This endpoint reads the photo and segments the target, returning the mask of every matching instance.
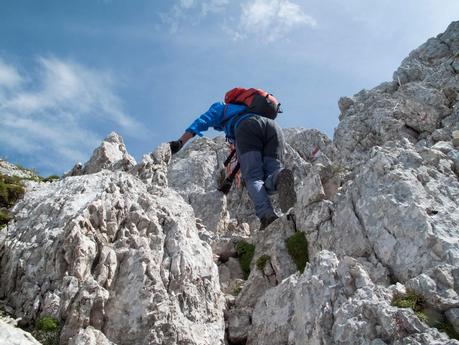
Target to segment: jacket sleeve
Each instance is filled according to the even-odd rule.
[[[186,130],[186,132],[194,133],[195,134],[201,136],[203,135],[202,132],[207,131],[209,127],[220,127],[223,116],[224,108],[224,103],[220,102],[212,104],[208,111],[198,117]]]

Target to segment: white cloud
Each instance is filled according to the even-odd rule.
[[[54,58],[39,58],[38,63],[40,74],[21,76],[17,69],[0,62],[0,119],[2,126],[0,130],[0,142],[12,152],[42,155],[48,159],[52,156],[57,160],[68,164],[86,159],[101,137],[91,128],[100,127],[109,127],[108,133],[114,126],[124,134],[135,136],[145,135],[146,130],[131,117],[124,113],[121,100],[115,95],[113,79],[109,73],[93,70],[79,64]],[[13,91],[9,90],[12,86],[16,87]],[[22,82],[30,79],[29,83]]]
[[[218,13],[223,11],[229,3],[229,0],[177,0],[167,13],[161,13],[160,17],[163,23],[169,25],[172,32],[177,32],[180,26],[183,22],[195,24],[208,15],[214,13]]]
[[[7,88],[12,88],[17,86],[22,82],[22,78],[21,77],[14,67],[10,66],[5,63],[4,63],[2,59],[0,59],[0,87]]]
[[[255,35],[260,39],[270,42],[280,38],[296,27],[305,26],[313,27],[317,25],[316,19],[306,14],[299,5],[288,0],[252,0],[240,6],[242,10],[239,22],[239,29],[236,33],[235,38],[244,38]]]

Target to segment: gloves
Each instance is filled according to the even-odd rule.
[[[173,141],[169,142],[170,148],[171,149],[171,153],[174,154],[178,152],[183,146],[183,144],[181,140],[176,140],[178,141]]]

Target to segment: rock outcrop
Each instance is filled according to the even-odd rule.
[[[286,129],[285,165],[294,171],[298,203],[261,233],[245,188],[234,188],[227,196],[217,191],[228,151],[223,138],[195,140],[173,157],[166,143],[136,164],[117,134],[110,134],[87,163],[73,169],[64,179],[50,183],[28,182],[26,195],[13,209],[14,218],[0,234],[0,296],[23,325],[32,325],[39,316],[49,315],[62,323],[61,344],[181,344],[273,345],[328,344],[459,344],[459,284],[459,136],[459,24],[454,21],[443,34],[426,42],[403,61],[391,81],[339,100],[340,121],[332,141],[317,130]]]
[[[50,184],[36,184],[14,208],[15,218],[0,239],[0,274],[1,278],[0,295],[13,308],[24,324],[30,323],[41,315],[48,315],[64,323],[60,343],[82,343],[151,344],[219,344],[223,342],[223,310],[217,268],[214,263],[210,246],[199,238],[192,209],[176,192],[166,188],[157,188],[155,194],[150,193],[146,184],[129,173],[104,170],[94,174],[72,177]],[[162,156],[159,151],[154,156]]]
[[[99,147],[94,150],[90,160],[83,165],[82,163],[78,163],[68,172],[63,176],[76,176],[96,173],[104,169],[115,171],[117,170],[128,171],[136,165],[136,161],[127,151],[123,140],[121,136],[114,132],[112,132],[105,138]]]

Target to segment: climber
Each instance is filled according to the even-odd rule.
[[[281,129],[274,120],[280,111],[280,103],[271,95],[259,89],[250,89],[236,88],[229,91],[225,96],[225,103],[219,102],[212,105],[209,110],[200,116],[186,129],[184,134],[178,140],[170,142],[171,151],[174,155],[195,135],[202,136],[202,132],[212,127],[216,130],[225,132],[228,141],[235,144],[242,176],[251,199],[255,207],[256,214],[260,221],[260,231],[279,217],[274,211],[268,195],[278,192],[281,211],[285,212],[293,206],[296,201],[296,195],[294,189],[294,180],[292,170],[283,168],[282,163],[284,147],[284,137]]]

